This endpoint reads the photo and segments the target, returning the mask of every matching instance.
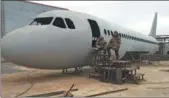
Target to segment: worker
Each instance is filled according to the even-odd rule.
[[[101,36],[97,39],[96,44],[96,48],[98,48],[98,50],[104,50],[107,43],[104,39],[105,38]]]
[[[102,50],[105,55],[106,51],[106,46],[107,42],[103,39],[105,38],[101,36],[97,39],[96,44],[97,51],[96,54],[97,56],[99,51],[100,53],[101,51]],[[103,56],[99,59],[106,60],[106,58],[107,57]],[[102,57],[103,57],[103,58],[102,59]]]
[[[121,38],[117,31],[115,31],[113,35],[112,36],[112,37],[109,42],[107,48],[108,51],[110,51],[110,49],[114,50],[115,51],[116,59],[117,60],[119,60],[119,50],[121,42]]]

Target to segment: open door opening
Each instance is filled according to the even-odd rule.
[[[100,30],[98,25],[96,21],[94,20],[88,19],[88,21],[90,25],[92,33],[92,47],[96,47],[96,42],[98,38],[100,35]]]

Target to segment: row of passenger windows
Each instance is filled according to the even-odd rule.
[[[136,40],[137,41],[149,43],[154,44],[158,44],[158,43],[147,40],[140,38],[128,35],[129,34],[124,34],[119,32],[117,33],[121,36],[120,37],[132,40]],[[113,31],[104,29],[104,34],[110,36],[111,36],[115,33]]]
[[[72,20],[68,18],[65,18],[65,22],[64,23],[64,19],[60,17],[56,17],[53,23],[53,25],[61,28],[66,28],[66,23],[69,29],[75,29],[75,26]],[[44,17],[40,18],[35,18],[34,21],[29,25],[48,25],[52,22],[53,18],[54,17]]]

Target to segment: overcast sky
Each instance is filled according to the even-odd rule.
[[[33,1],[31,2],[41,3],[43,4],[50,5],[58,7],[68,8],[69,10],[82,12],[90,14],[106,20],[108,20],[122,26],[123,27],[131,29],[142,33],[148,35],[150,31],[154,15],[155,12],[158,12],[158,18],[157,31],[157,35],[168,34],[169,36],[169,1]]]

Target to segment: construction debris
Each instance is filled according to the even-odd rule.
[[[86,97],[93,97],[103,95],[107,94],[112,93],[123,91],[128,90],[128,88],[123,88],[125,89],[121,89],[110,91],[104,92],[96,94],[85,96]]]
[[[68,92],[65,92],[63,93],[64,97],[73,97],[74,96],[71,91],[67,93]]]
[[[73,84],[68,91],[64,93],[64,97],[73,97],[73,93],[72,95],[71,91],[74,86],[74,84]]]
[[[35,95],[27,96],[28,97],[48,97],[57,95],[64,94],[65,93],[65,89],[64,91],[60,91],[47,93]],[[70,91],[78,91],[78,89],[73,89]]]

